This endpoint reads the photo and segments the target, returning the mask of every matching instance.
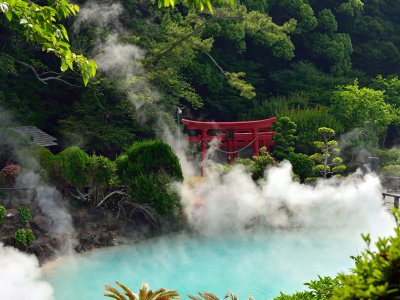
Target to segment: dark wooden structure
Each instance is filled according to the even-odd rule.
[[[20,126],[18,127],[11,127],[10,129],[16,132],[22,136],[32,140],[32,143],[40,146],[47,147],[59,145],[55,142],[58,139],[46,133],[34,126]]]
[[[387,192],[383,192],[382,195],[384,200],[386,196],[393,197],[394,199],[394,207],[398,209],[399,207],[399,205],[400,193]]]

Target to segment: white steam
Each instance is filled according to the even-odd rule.
[[[93,1],[89,1],[84,4],[80,9],[79,13],[75,21],[73,26],[75,31],[78,32],[83,28],[88,26],[93,25],[97,27],[103,28],[107,27],[120,28],[120,25],[118,19],[123,12],[123,8],[121,4],[117,2],[110,2],[98,3]]]
[[[63,204],[61,193],[54,187],[44,183],[38,173],[32,171],[28,171],[21,174],[17,179],[16,187],[30,188],[35,190],[34,200],[40,208],[41,212],[51,219],[52,223],[51,224],[50,233],[52,233],[63,237],[64,246],[60,250],[61,254],[71,254],[76,243],[75,239],[73,238],[74,230],[72,222],[72,218],[67,209]]]
[[[41,280],[41,270],[38,261],[35,256],[22,253],[11,247],[5,247],[0,242],[0,291],[1,299],[7,300],[16,299],[43,300],[50,300],[54,299],[53,294],[53,289],[50,284]]]
[[[97,3],[93,1],[89,1],[82,6],[77,20],[74,25],[77,32],[88,25],[94,26],[100,29],[107,29],[108,35],[104,40],[99,37],[94,52],[95,54],[93,58],[98,64],[100,70],[109,75],[117,84],[118,89],[127,95],[128,100],[133,104],[138,114],[145,104],[153,104],[159,100],[160,96],[156,89],[150,84],[146,78],[146,73],[143,67],[142,61],[145,55],[145,51],[139,47],[130,43],[123,42],[121,39],[125,31],[118,20],[122,15],[124,10],[121,4],[109,2]],[[138,120],[145,120],[145,115],[140,115]]]
[[[383,205],[379,179],[373,175],[367,175],[363,177],[354,175],[343,179],[322,180],[317,182],[316,186],[310,186],[298,183],[292,179],[291,163],[285,162],[280,165],[272,168],[266,172],[266,178],[257,185],[245,171],[240,166],[236,166],[229,172],[222,175],[216,172],[210,172],[203,182],[196,184],[184,183],[181,188],[182,203],[190,225],[196,230],[205,234],[218,234],[222,231],[230,230],[241,231],[255,223],[260,223],[268,228],[277,229],[284,229],[303,228],[312,230],[343,231],[352,232],[351,236],[358,235],[362,233],[370,233],[374,236],[381,235],[387,235],[392,232],[394,225],[393,218]]]

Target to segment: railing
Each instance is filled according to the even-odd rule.
[[[385,202],[385,204],[390,203],[388,204],[393,204],[395,208],[399,209],[399,204],[400,194],[398,193],[387,192],[383,192],[382,195],[384,200],[386,196],[393,197],[394,199],[394,203],[389,202]]]

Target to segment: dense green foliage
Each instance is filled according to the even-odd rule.
[[[44,179],[48,180],[52,177],[54,176],[55,168],[56,157],[55,156],[49,149],[42,147],[37,146],[39,147],[33,147],[31,150],[33,156],[39,165],[37,168]]]
[[[291,153],[293,153],[295,148],[294,147],[297,140],[296,132],[297,130],[297,125],[288,117],[280,117],[274,126],[275,134],[273,140],[275,143],[273,154],[278,160],[288,159]]]
[[[6,208],[2,205],[0,205],[0,225],[3,221],[4,217],[5,217],[7,212]]]
[[[22,206],[18,208],[19,214],[19,219],[21,223],[29,223],[32,219],[32,214],[29,208],[24,206]]]
[[[150,111],[147,125],[140,124],[140,116],[131,106],[129,98],[145,102],[158,101],[158,94],[162,95],[160,103],[169,115],[174,116],[177,106],[185,106],[184,112],[195,118],[200,116],[205,119],[225,120],[251,119],[287,116],[297,124],[298,139],[294,147],[297,152],[313,154],[316,150],[312,142],[318,138],[317,129],[324,126],[334,129],[337,135],[367,126],[363,136],[375,136],[374,143],[369,137],[357,145],[352,145],[348,153],[353,153],[358,146],[376,147],[382,145],[391,145],[400,138],[397,132],[400,82],[396,73],[400,66],[398,51],[400,44],[398,36],[400,6],[384,1],[276,1],[202,1],[123,1],[124,17],[112,20],[125,28],[124,33],[114,42],[126,45],[136,44],[145,50],[142,60],[135,62],[144,71],[130,76],[122,85],[106,73],[100,71],[89,83],[86,90],[76,86],[80,77],[68,70],[59,78],[59,62],[28,43],[24,34],[43,46],[48,39],[55,38],[56,55],[63,57],[61,52],[74,48],[88,56],[95,56],[98,41],[105,42],[114,32],[105,28],[86,28],[75,34],[73,28],[73,18],[64,19],[78,12],[77,6],[64,1],[40,5],[21,1],[4,1],[1,7],[0,32],[4,40],[0,53],[0,105],[12,111],[17,121],[38,126],[61,138],[62,145],[80,144],[87,153],[96,153],[114,158],[127,150],[133,141],[153,138],[152,125],[157,119],[154,111]],[[29,15],[35,25],[33,31],[26,31],[31,23],[17,24],[21,19],[18,14],[30,5],[39,9],[37,16]],[[124,88],[143,85],[156,89],[146,96]],[[61,62],[63,70],[72,68],[66,60]],[[54,21],[45,24],[45,17],[54,16]],[[80,0],[78,4],[83,8],[88,1]],[[51,75],[58,78],[46,80]]]
[[[275,164],[275,160],[268,152],[267,148],[265,146],[260,148],[260,154],[257,156],[253,156],[250,158],[238,158],[236,159],[234,164],[239,164],[244,166],[247,172],[249,172],[254,180],[257,180],[263,177],[266,169],[271,166]],[[230,168],[229,164],[224,167],[228,170],[230,169]]]
[[[302,153],[291,153],[288,158],[288,159],[292,165],[294,173],[299,176],[300,180],[300,182],[304,182],[306,178],[311,178],[314,174],[314,170],[315,164],[311,158],[307,155]]]
[[[85,171],[90,159],[88,155],[84,151],[74,145],[65,149],[57,155],[55,164],[57,172],[61,177],[61,181],[69,185],[80,188],[87,184],[87,178],[85,174]]]
[[[161,214],[165,214],[175,212],[178,207],[179,203],[177,195],[171,191],[171,181],[176,180],[178,181],[183,179],[182,172],[179,161],[170,146],[161,141],[153,141],[135,142],[126,152],[116,159],[116,163],[121,183],[129,186],[129,192],[135,201],[149,204]]]
[[[24,227],[24,228],[17,229],[15,233],[15,238],[17,246],[23,246],[27,247],[33,243],[36,239],[36,237],[33,232],[32,229]]]
[[[350,130],[353,128],[366,126],[370,122],[380,130],[385,129],[394,119],[394,111],[390,104],[386,103],[384,99],[384,91],[365,88],[359,88],[357,81],[352,85],[339,87],[339,90],[334,92],[331,99],[332,103],[331,110],[335,117],[344,125],[346,130]]]
[[[88,201],[97,208],[109,198],[111,202],[115,198],[110,198],[113,194],[127,196],[125,189],[129,194],[130,198],[125,200],[148,205],[161,214],[176,212],[179,207],[179,201],[177,195],[171,189],[172,182],[184,180],[179,161],[170,146],[159,140],[149,140],[142,142],[136,142],[131,145],[128,150],[114,160],[103,156],[94,154],[90,156],[81,149],[75,146],[66,148],[55,156],[47,149],[35,146],[31,150],[35,157],[41,165],[41,170],[45,170],[43,178],[65,190],[69,190],[71,195],[81,201]],[[89,194],[82,193],[83,188],[88,189]],[[114,203],[112,207],[116,208]]]
[[[79,68],[82,74],[85,86],[91,77],[95,76],[97,68],[96,62],[92,60],[88,60],[85,56],[75,54],[70,50],[69,37],[65,27],[60,22],[69,16],[76,15],[79,10],[79,6],[72,4],[65,0],[61,1],[49,1],[49,5],[40,5],[33,2],[21,0],[4,0],[0,5],[0,11],[11,24],[12,29],[19,31],[25,35],[29,40],[42,46],[42,51],[54,53],[57,57],[61,58],[61,71],[65,71],[69,69],[73,70],[75,64]],[[12,67],[12,59],[7,56],[9,67]]]
[[[134,176],[139,173],[148,174],[152,173],[155,174],[165,173],[179,180],[183,179],[183,177],[179,161],[175,154],[173,152],[171,147],[162,141],[156,140],[152,141],[137,142],[133,143],[131,147],[126,151],[130,165],[128,168],[132,173],[125,174],[129,176]]]

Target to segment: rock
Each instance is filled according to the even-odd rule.
[[[1,228],[1,232],[0,241],[4,243],[6,245],[10,245],[14,246],[15,244],[15,240],[14,236],[16,231],[18,228],[16,225],[10,224],[6,224],[8,225],[3,225]]]
[[[53,223],[51,219],[43,215],[38,215],[34,217],[31,222],[31,227],[44,233],[48,233],[50,231],[52,224]]]
[[[52,244],[51,238],[45,237],[41,237],[33,242],[30,246],[28,251],[36,255],[40,263],[42,263],[48,260],[56,257],[56,250],[58,250],[54,248]]]
[[[19,222],[20,212],[16,209],[8,209],[6,213],[5,219],[8,220],[12,221],[13,222]]]

